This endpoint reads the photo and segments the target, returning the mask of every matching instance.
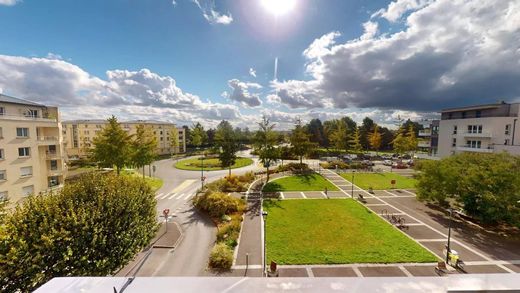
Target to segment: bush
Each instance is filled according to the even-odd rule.
[[[244,202],[241,200],[233,197],[221,192],[212,192],[196,196],[193,200],[194,206],[203,211],[208,213],[212,218],[219,218],[223,215],[228,215],[240,211],[244,209]]]
[[[57,193],[44,196],[31,196],[25,202],[9,212],[5,217],[0,228],[0,292],[31,291],[55,277],[74,276],[105,276],[114,272],[126,264],[139,251],[150,242],[157,228],[155,195],[146,182],[139,178],[126,177],[113,174],[104,174],[92,173],[80,177]]]
[[[231,268],[233,260],[233,252],[226,244],[222,243],[217,243],[213,248],[210,255],[209,265],[211,268],[224,270],[228,270]]]
[[[289,171],[293,172],[306,171],[310,170],[309,166],[307,164],[303,163],[302,164],[298,163],[289,163],[284,165],[278,166],[277,171],[278,172],[284,172]]]
[[[241,225],[241,220],[242,220],[241,216],[235,216],[231,221],[221,225],[219,227],[217,235],[217,242],[223,242],[231,248],[233,248],[238,244],[237,241],[240,233]]]
[[[245,174],[240,176],[234,175],[228,176],[222,179],[217,180],[211,183],[205,184],[205,189],[207,194],[215,192],[243,192],[247,191],[250,183],[254,181],[255,177],[254,173],[249,172]]]

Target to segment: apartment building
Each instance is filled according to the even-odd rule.
[[[65,166],[64,162],[60,121],[58,108],[46,106],[21,99],[0,94],[0,198],[9,199],[11,204],[15,204],[31,194],[37,194],[46,192],[63,184],[65,177]]]
[[[439,130],[440,120],[432,120],[429,124],[425,125],[425,129],[419,131],[419,139],[418,146],[419,150],[427,153],[431,157],[436,157],[438,154]]]
[[[520,155],[520,125],[517,124],[520,117],[520,103],[502,103],[448,109],[442,110],[441,118],[439,126],[439,134],[438,153],[440,157],[445,157],[462,152],[493,153],[497,153],[505,151],[515,155]]]
[[[93,146],[94,137],[108,124],[107,120],[75,120],[73,121],[63,121],[63,128],[64,146],[68,158],[79,158],[84,157],[88,154],[88,150]],[[186,151],[185,132],[184,128],[177,128],[175,124],[152,120],[135,120],[119,122],[124,130],[125,130],[131,135],[135,134],[138,125],[144,125],[151,128],[151,130],[156,137],[158,143],[156,152],[160,155],[164,155],[174,153],[182,153]],[[178,133],[179,145],[175,150],[171,147],[170,134],[173,130]]]

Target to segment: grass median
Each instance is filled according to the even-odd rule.
[[[354,184],[363,189],[367,189],[371,187],[372,189],[377,190],[391,189],[393,187],[391,183],[392,180],[396,180],[395,188],[402,189],[414,189],[417,181],[416,179],[402,176],[398,174],[385,172],[386,173],[359,173],[355,172],[354,175]],[[352,181],[352,173],[341,173],[340,175],[348,181]]]
[[[339,189],[337,187],[320,175],[313,173],[314,174],[303,175],[299,175],[291,176],[273,180],[266,185],[263,190],[265,192],[274,192],[297,191],[324,191],[326,187],[328,191],[336,191]]]
[[[175,164],[175,168],[183,170],[196,171],[200,171],[203,166],[206,172],[207,171],[226,170],[230,168],[226,167],[222,167],[220,160],[217,158],[208,158],[203,160],[198,157],[194,158],[179,161]],[[231,168],[234,169],[244,167],[253,164],[253,159],[239,157]]]
[[[417,262],[433,262],[437,260],[435,256],[392,226],[364,207],[356,202],[348,199],[315,200],[305,199],[306,200],[264,201],[264,208],[268,213],[266,225],[267,264],[271,261],[286,265],[307,264],[337,264],[360,263],[394,263]]]

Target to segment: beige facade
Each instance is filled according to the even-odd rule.
[[[67,121],[63,122],[63,134],[65,151],[69,159],[85,157],[88,153],[88,151],[93,145],[94,137],[108,124],[107,120],[76,120],[74,121]],[[132,135],[135,134],[138,125],[144,125],[150,128],[157,140],[158,144],[156,151],[158,155],[162,155],[185,152],[186,147],[185,138],[185,132],[184,128],[177,128],[175,124],[165,122],[144,120],[137,120],[133,121],[120,122],[122,128]],[[170,133],[175,130],[178,133],[179,145],[177,149],[171,148]]]
[[[13,205],[29,195],[43,193],[53,188],[57,188],[63,184],[65,177],[64,153],[62,145],[61,127],[58,108],[45,106],[24,100],[3,95],[0,94],[0,198],[8,198]]]
[[[440,157],[446,157],[458,153],[465,152],[488,153],[498,153],[504,151],[508,152],[514,155],[520,155],[520,103],[514,104],[501,103],[497,104],[469,107],[443,110],[439,128],[439,138],[438,153]]]

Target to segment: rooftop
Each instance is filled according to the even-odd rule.
[[[476,105],[462,107],[450,108],[442,109],[441,113],[442,111],[443,113],[447,112],[451,112],[466,111],[474,110],[491,109],[498,108],[505,105],[514,105],[503,101],[499,103],[490,104]],[[518,103],[513,103],[516,104]]]
[[[42,107],[47,107],[44,105],[40,104],[30,101],[22,99],[9,96],[8,95],[0,94],[0,102],[7,103],[9,103],[21,105],[35,106]]]

